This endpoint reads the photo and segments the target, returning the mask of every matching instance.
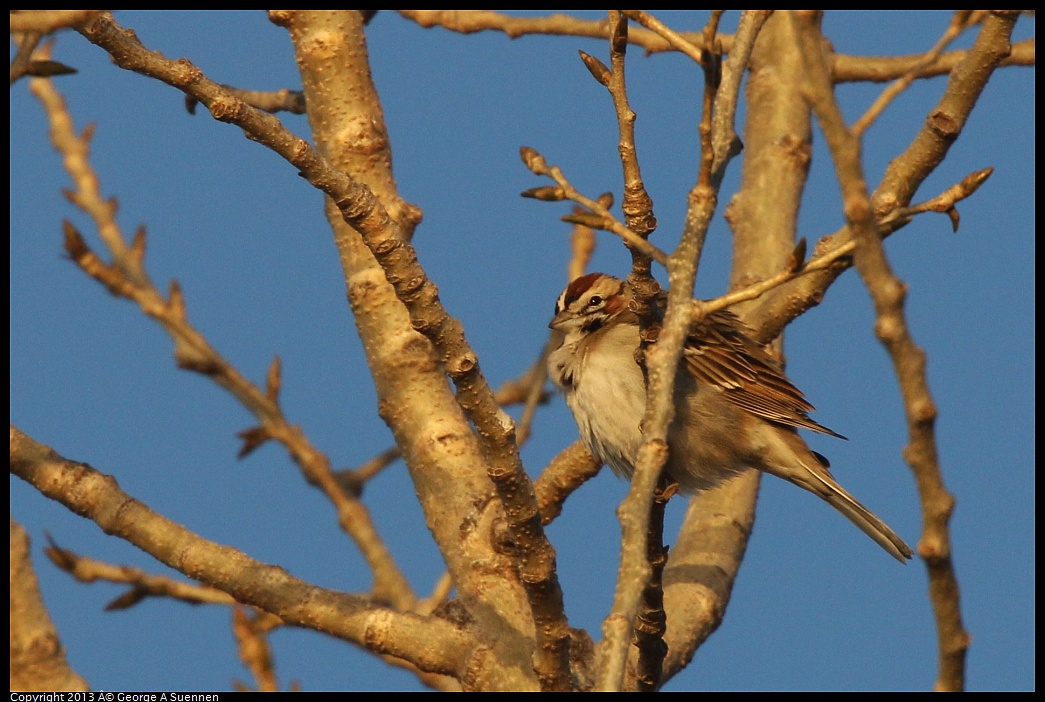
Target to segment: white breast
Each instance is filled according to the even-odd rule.
[[[644,381],[640,368],[634,361],[634,352],[638,345],[638,330],[636,326],[623,324],[608,327],[575,344],[566,344],[550,358],[553,378],[557,378],[555,371],[556,362],[572,374],[573,383],[563,387],[565,399],[575,418],[582,438],[595,456],[605,462],[618,474],[630,477],[641,441],[640,425],[645,407],[646,395]]]

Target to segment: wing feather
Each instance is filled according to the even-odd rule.
[[[782,372],[778,363],[745,333],[748,329],[734,313],[725,310],[712,313],[691,329],[684,355],[686,366],[698,381],[719,388],[727,399],[740,408],[771,421],[794,427],[809,429],[841,438],[846,438],[809,418],[807,413],[815,409]]]

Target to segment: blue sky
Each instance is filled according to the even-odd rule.
[[[245,411],[208,380],[175,369],[169,339],[129,302],[115,300],[63,257],[60,222],[69,217],[97,244],[88,221],[60,196],[69,181],[49,144],[41,109],[21,82],[11,90],[11,421],[32,437],[116,477],[124,490],[198,533],[322,586],[352,592],[369,587],[364,566],[320,493],[306,485],[283,451],[271,444],[238,462],[236,433],[254,424]],[[105,194],[118,197],[123,231],[149,227],[148,270],[157,283],[179,279],[191,320],[241,372],[260,383],[274,354],[283,358],[283,410],[337,466],[357,465],[390,446],[354,329],[320,196],[282,160],[205,113],[189,116],[175,90],[113,67],[101,50],[68,32],[59,37],[54,56],[81,72],[57,81],[79,126],[96,123],[92,158]],[[951,531],[966,628],[972,633],[967,686],[974,691],[1035,689],[1034,332],[1034,68],[1008,68],[995,73],[959,141],[915,198],[927,200],[975,169],[995,166],[994,176],[961,209],[961,228],[955,235],[946,216],[924,215],[888,240],[892,267],[910,286],[907,313],[913,337],[927,351],[943,476],[958,500]],[[528,172],[517,157],[520,145],[534,146],[588,195],[621,190],[615,121],[609,97],[577,60],[578,48],[605,59],[606,47],[596,40],[425,31],[390,12],[382,12],[367,31],[373,72],[385,109],[400,191],[425,212],[414,243],[448,310],[462,321],[493,385],[523,373],[541,348],[568,257],[566,206],[520,199],[518,192],[545,183]],[[771,477],[764,482],[754,534],[724,623],[667,690],[925,690],[935,679],[935,634],[922,563],[900,566],[821,502]],[[99,559],[165,573],[166,568],[11,478],[11,514],[29,530],[41,587],[74,667],[98,690],[227,690],[233,678],[250,679],[236,657],[228,609],[155,601],[110,614],[102,608],[122,591],[111,584],[78,585],[42,557],[45,529],[63,546]],[[818,408],[814,418],[851,438],[809,437],[813,448],[828,455],[841,482],[914,545],[922,527],[912,477],[900,455],[907,433],[890,360],[873,335],[873,305],[852,271],[832,286],[823,303],[787,328],[788,373]],[[629,54],[629,88],[643,173],[661,224],[653,239],[666,250],[676,241],[696,170],[700,71],[682,56]],[[189,58],[215,80],[250,89],[299,86],[289,39],[261,13],[119,12],[117,19],[166,56]],[[550,530],[571,623],[596,634],[612,599],[619,529],[613,512],[627,486],[606,472],[575,494]],[[271,637],[281,683],[299,680],[304,689],[417,690],[413,678],[325,635],[286,629]],[[427,593],[443,571],[404,470],[398,463],[366,487],[376,522],[417,591]],[[927,51],[947,26],[947,12],[829,13],[824,29],[840,53],[881,55]],[[863,154],[871,187],[905,147],[946,85],[942,78],[915,83],[867,133]],[[843,224],[838,186],[819,132],[799,230],[812,242]],[[559,399],[540,411],[522,459],[533,476],[577,435],[569,413]],[[729,233],[720,211],[709,235],[697,289],[704,298],[724,292],[729,263]],[[625,274],[629,257],[611,235],[601,235],[593,268]],[[860,116],[882,87],[846,85],[838,90],[848,120]],[[700,28],[704,16],[669,12],[660,15],[677,29]],[[721,193],[723,207],[735,191],[740,163],[735,161]],[[305,118],[281,115],[288,127],[307,138]],[[668,534],[678,528],[682,503],[669,508]],[[1033,20],[1021,19],[1015,38],[1033,37]],[[728,12],[722,29],[732,32],[737,15]]]

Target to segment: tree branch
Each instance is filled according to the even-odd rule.
[[[535,617],[546,619],[538,627],[542,640],[549,641],[558,663],[546,669],[567,667],[568,632],[561,604],[561,593],[554,570],[554,553],[541,528],[532,486],[520,464],[511,419],[498,407],[478,365],[478,359],[465,340],[460,323],[448,315],[438,299],[437,291],[417,262],[416,255],[397,219],[393,219],[369,187],[337,168],[304,141],[288,132],[274,116],[260,113],[228,93],[185,60],[174,62],[144,48],[135,38],[120,30],[110,16],[103,16],[78,30],[90,41],[107,50],[119,66],[161,80],[195,97],[220,121],[236,124],[248,135],[288,160],[309,182],[330,196],[347,222],[360,233],[410,314],[410,324],[432,342],[457,389],[457,402],[475,425],[488,474],[504,504],[508,525],[519,546],[519,562],[524,588]],[[455,494],[443,502],[424,503],[439,508],[483,492],[468,492],[455,483]],[[451,543],[444,543],[442,551],[448,556],[459,556],[460,532]],[[293,23],[294,13],[273,15],[277,21]],[[474,498],[458,515],[474,510]],[[486,591],[479,596],[484,600],[493,593]],[[474,562],[466,564],[468,570],[475,570]],[[561,673],[550,676],[561,681]],[[551,622],[550,612],[558,611]]]
[[[514,423],[500,407],[479,366],[479,359],[465,338],[463,326],[442,307],[436,286],[429,280],[392,209],[385,208],[385,201],[397,202],[394,185],[383,180],[385,197],[380,198],[365,180],[351,178],[351,188],[337,196],[327,190],[345,220],[360,233],[409,313],[411,326],[429,339],[457,390],[457,402],[474,425],[488,474],[501,500],[515,547],[508,555],[513,560],[533,617],[536,643],[535,669],[543,689],[569,690],[569,630],[555,569],[555,552],[542,530],[533,487],[519,459]],[[269,16],[287,27],[295,44],[314,131],[322,142],[322,153],[328,156],[358,149],[353,138],[342,142],[354,121],[342,112],[346,96],[365,90],[364,108],[375,112],[370,119],[383,125],[379,100],[370,78],[361,18],[354,12],[332,12],[278,11]],[[386,135],[380,133],[380,155],[390,161]],[[353,84],[342,91],[332,80],[339,79]],[[345,61],[332,61],[332,54],[340,54]],[[350,166],[345,172],[353,174],[361,170]],[[440,508],[435,502],[426,509]]]
[[[183,296],[175,281],[167,298],[152,284],[144,265],[146,234],[141,228],[129,246],[116,219],[116,201],[102,198],[98,179],[89,161],[90,130],[83,135],[77,135],[62,97],[48,80],[33,79],[29,88],[43,104],[51,124],[51,139],[74,183],[74,190],[67,192],[68,198],[90,216],[112,257],[113,263],[107,264],[91,251],[78,231],[67,221],[65,228],[66,250],[72,259],[83,271],[103,284],[114,294],[130,299],[161,325],[174,342],[174,354],[179,366],[208,377],[231,394],[259,420],[259,426],[242,432],[244,442],[241,457],[269,439],[282,443],[310,483],[320,488],[336,508],[340,527],[351,537],[366,559],[374,574],[376,596],[406,609],[413,603],[414,595],[376,529],[365,506],[341,488],[333,475],[328,457],[313,446],[301,428],[287,420],[278,401],[279,367],[277,358],[269,377],[268,389],[263,391],[248,380],[214,348],[202,334],[188,322]]]
[[[31,32],[45,34],[57,31],[61,29],[77,27],[103,11],[99,10],[24,10],[16,11],[12,10],[9,14],[10,32]]]
[[[58,545],[50,538],[50,545],[44,550],[49,559],[60,569],[68,573],[79,582],[90,583],[100,580],[114,583],[131,585],[131,588],[109,603],[105,610],[127,609],[139,603],[148,597],[165,597],[191,604],[211,604],[230,605],[236,602],[229,594],[216,588],[177,581],[169,577],[149,574],[140,569],[129,566],[117,566],[84,556]]]
[[[536,18],[514,17],[492,11],[478,10],[398,10],[399,14],[425,28],[438,27],[464,34],[486,31],[499,31],[514,39],[530,35],[546,35],[569,36],[604,39],[606,35],[606,20],[586,21],[562,14]],[[862,56],[838,54],[831,57],[832,76],[836,82],[886,82],[899,79],[920,63],[923,55],[893,56]],[[650,55],[681,50],[660,32],[638,29],[630,33],[628,42],[643,49]],[[946,75],[965,58],[966,51],[958,50],[943,54],[929,64],[921,67],[916,74],[919,79]],[[1014,45],[1012,54],[1003,60],[1001,66],[1035,66],[1035,39],[1029,39]],[[704,48],[701,32],[679,32],[676,36],[698,50]],[[722,54],[732,54],[735,36],[724,34],[719,36]]]
[[[924,351],[915,344],[906,321],[904,307],[907,286],[892,272],[877,232],[871,200],[863,177],[858,136],[847,128],[835,100],[825,60],[820,50],[822,38],[812,17],[799,13],[796,24],[803,36],[802,44],[811,103],[827,139],[842,188],[846,219],[856,241],[854,262],[874,302],[877,318],[874,331],[892,357],[908,421],[909,442],[903,453],[916,477],[926,526],[918,547],[929,568],[930,593],[934,608],[940,652],[938,676],[934,689],[945,691],[959,691],[965,688],[965,657],[970,638],[962,623],[957,579],[953,566],[948,523],[954,508],[954,499],[943,484],[934,431],[936,411],[926,376]],[[983,56],[983,64],[958,67],[984,76],[984,81],[1006,52],[1017,12],[993,13],[986,18],[970,57]],[[968,101],[968,95],[955,98]]]
[[[64,458],[11,425],[10,432],[10,472],[75,513],[96,523],[104,532],[131,543],[163,563],[199,581],[228,593],[241,603],[251,605],[281,618],[286,623],[327,633],[370,650],[408,660],[421,669],[497,687],[495,680],[473,680],[495,672],[479,664],[486,649],[470,635],[445,620],[394,611],[377,606],[364,598],[320,588],[290,576],[284,569],[259,562],[237,550],[205,539],[157,513],[121,490],[113,477]]]
[[[980,21],[985,11],[956,10],[944,34],[930,50],[909,70],[883,91],[868,110],[851,127],[854,136],[859,137],[890,103],[917,78],[919,72],[936,60],[947,46],[968,27]]]
[[[43,602],[30,556],[29,538],[24,529],[11,517],[10,524],[10,691],[56,691],[83,692],[90,689],[90,685],[69,666],[57,631]]]

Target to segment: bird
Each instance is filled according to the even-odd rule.
[[[749,330],[733,312],[719,309],[690,326],[679,363],[673,397],[675,414],[667,435],[669,455],[664,471],[683,493],[693,494],[716,486],[749,469],[757,469],[790,482],[822,498],[900,562],[905,563],[914,555],[912,549],[885,523],[850,494],[832,477],[826,457],[810,449],[797,430],[803,429],[846,438],[807,416],[813,407],[782,371],[778,362],[751,338]],[[635,357],[641,340],[638,314],[629,306],[630,294],[623,280],[603,273],[591,273],[573,280],[558,297],[550,327],[563,333],[563,343],[548,356],[549,377],[561,391],[591,454],[625,479],[631,477],[643,437],[640,426],[645,410],[647,394],[646,378]]]

